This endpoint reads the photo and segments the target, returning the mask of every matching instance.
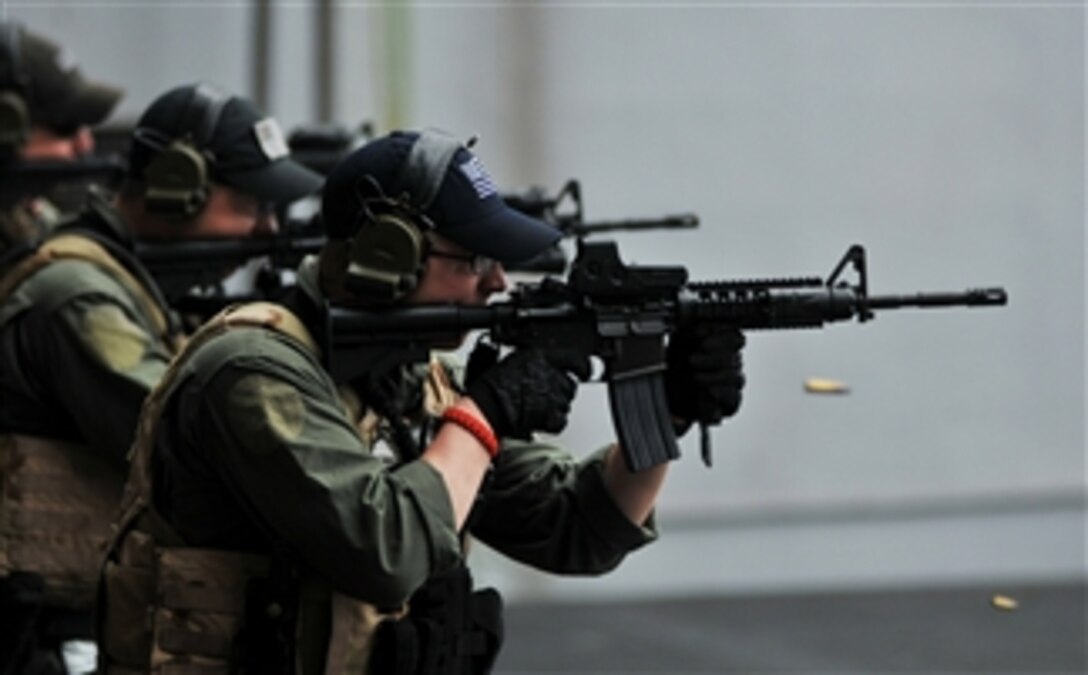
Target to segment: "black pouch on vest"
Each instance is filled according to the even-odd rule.
[[[468,657],[471,664],[470,673],[486,674],[491,672],[504,638],[503,609],[503,602],[500,594],[494,588],[486,588],[472,593],[470,597],[471,639],[476,643]]]
[[[234,641],[231,662],[231,672],[237,675],[294,675],[294,648],[297,613],[298,583],[293,567],[283,554],[275,554],[273,558],[272,572],[268,578],[254,577],[246,583],[246,607],[242,625]]]
[[[371,659],[371,672],[395,675],[487,675],[491,670],[502,642],[502,602],[499,593],[492,588],[473,592],[471,575],[466,567],[461,566],[446,574],[429,580],[409,599],[409,614],[401,620],[382,622],[376,631]]]

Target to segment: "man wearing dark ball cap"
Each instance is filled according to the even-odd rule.
[[[101,172],[93,172],[83,160],[91,156],[95,143],[91,128],[101,123],[108,117],[122,97],[122,89],[88,79],[76,63],[72,54],[48,38],[13,21],[0,21],[0,254],[17,246],[36,241],[46,235],[64,215],[79,209],[88,180],[102,178]],[[42,168],[57,168],[53,173],[43,172]]]
[[[105,672],[148,672],[150,664],[186,664],[199,655],[204,664],[247,672],[467,674],[489,673],[502,640],[501,601],[494,589],[474,590],[464,559],[470,535],[519,562],[554,573],[592,575],[607,572],[656,535],[652,511],[667,468],[629,473],[615,444],[580,459],[538,437],[563,431],[579,378],[587,378],[590,368],[583,358],[521,349],[500,360],[476,352],[465,369],[436,354],[427,364],[378,364],[361,378],[336,383],[324,366],[328,303],[364,311],[434,303],[480,305],[507,288],[503,265],[530,258],[557,242],[557,230],[507,208],[476,154],[444,133],[393,132],[356,150],[331,172],[321,195],[328,242],[317,259],[302,264],[299,287],[280,304],[253,305],[226,311],[198,331],[152,396],[142,416],[123,516],[106,567]],[[739,345],[721,351],[738,356],[729,393],[740,403]],[[133,633],[124,619],[149,607],[152,620]],[[180,592],[168,597],[150,590],[169,581],[183,581]],[[149,542],[171,557],[126,555]],[[114,582],[110,579],[144,579],[146,587]],[[184,608],[186,624],[174,620]]]
[[[201,84],[173,88],[154,101],[140,119],[134,133],[128,174],[116,199],[95,191],[82,212],[56,228],[41,244],[12,252],[0,264],[0,504],[0,662],[15,673],[93,672],[96,654],[77,662],[70,654],[72,645],[93,639],[94,604],[100,564],[128,469],[127,460],[141,406],[181,341],[179,326],[160,289],[133,252],[136,238],[169,242],[200,237],[237,238],[273,232],[277,225],[271,206],[303,197],[318,190],[321,178],[289,159],[278,124],[248,101]]]

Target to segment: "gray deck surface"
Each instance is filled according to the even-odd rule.
[[[555,673],[603,674],[664,673],[687,675],[698,673],[1088,673],[1086,585],[1073,583],[1057,585],[1010,585],[930,590],[713,598],[604,604],[516,604],[507,608],[506,619],[507,639],[495,670],[496,675]],[[1014,598],[1019,604],[1014,611],[996,609],[991,602],[995,593]]]

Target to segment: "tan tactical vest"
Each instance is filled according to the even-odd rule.
[[[109,524],[114,519],[123,484],[123,475],[90,447],[44,438],[0,432],[0,578],[16,571],[37,573],[44,578],[47,605],[86,609],[91,607],[104,548],[109,539]],[[122,284],[146,311],[166,344],[174,347],[179,341],[169,333],[166,315],[139,281],[94,241],[78,235],[62,235],[45,242],[36,252],[22,259],[0,278],[0,306],[5,302],[20,284],[45,266],[62,259],[86,260],[100,267]]]
[[[235,326],[257,326],[282,332],[316,354],[319,349],[301,321],[285,308],[265,302],[225,309],[195,333],[146,402],[133,449],[130,472],[117,533],[110,546],[100,589],[100,673],[104,675],[131,674],[179,675],[230,672],[232,650],[245,618],[245,589],[252,580],[268,576],[273,561],[265,556],[189,547],[153,508],[150,459],[161,409],[178,383],[184,361],[201,345]],[[373,630],[382,619],[402,617],[406,610],[384,615],[375,607],[335,592],[312,579],[302,578],[295,632],[296,674],[316,675],[300,661],[317,650],[324,654],[324,675],[361,675],[367,672]],[[452,401],[447,380],[444,392],[434,388],[446,377],[444,371],[427,385],[429,401]],[[273,614],[279,609],[270,605],[264,609]]]

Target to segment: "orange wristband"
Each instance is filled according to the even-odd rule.
[[[489,455],[493,460],[497,455],[500,448],[499,442],[493,431],[486,422],[471,413],[459,408],[451,406],[445,410],[442,416],[443,421],[454,423],[470,433],[482,444]]]

